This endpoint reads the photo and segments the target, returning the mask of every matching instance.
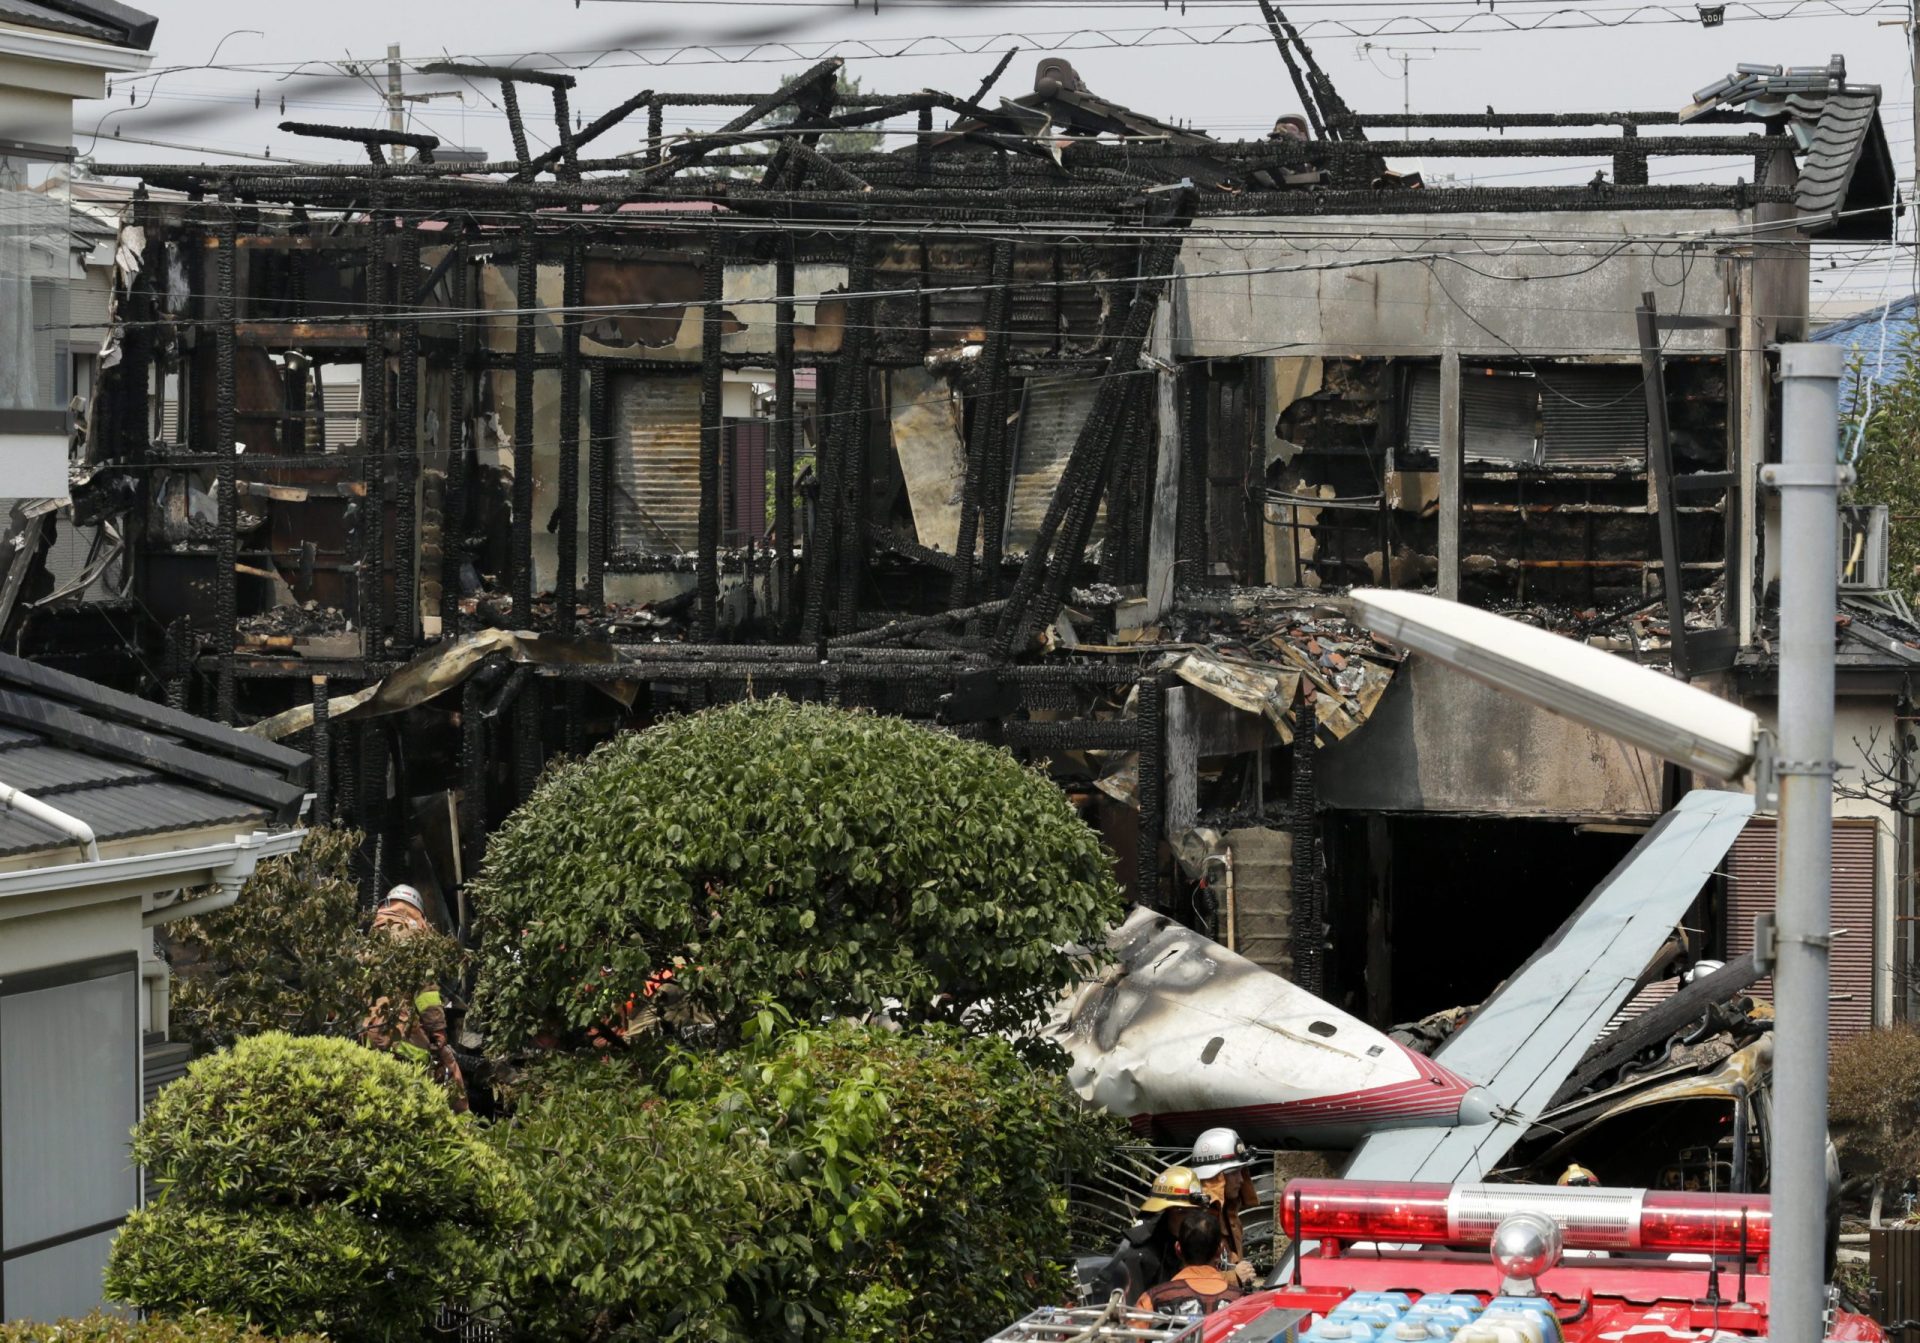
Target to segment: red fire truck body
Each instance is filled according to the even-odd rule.
[[[1252,1293],[1203,1320],[1200,1343],[1251,1343],[1278,1338],[1310,1343],[1397,1343],[1424,1338],[1446,1343],[1656,1343],[1768,1337],[1770,1202],[1766,1196],[1503,1185],[1455,1185],[1300,1179],[1289,1185],[1279,1201],[1280,1227],[1304,1246],[1280,1286]],[[1887,1343],[1885,1331],[1869,1317],[1835,1310],[1826,1337],[1834,1343]],[[1543,1233],[1530,1261],[1518,1266],[1502,1236],[1510,1220],[1530,1221]]]

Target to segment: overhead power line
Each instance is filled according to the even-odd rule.
[[[582,71],[618,68],[721,64],[815,62],[826,58],[871,59],[997,55],[1011,42],[1030,52],[1261,45],[1272,40],[1263,23],[1172,25],[1133,29],[1079,28],[1046,32],[1005,29],[991,33],[836,38],[813,41],[711,41],[655,47],[622,44],[604,49],[468,54],[458,60],[536,69]],[[1560,3],[1536,9],[1519,0],[1503,8],[1420,13],[1416,0],[1395,0],[1390,13],[1368,18],[1336,16],[1305,17],[1293,25],[1304,37],[1363,40],[1404,36],[1490,35],[1700,23],[1699,9],[1691,4],[1654,3],[1572,8]],[[1907,7],[1896,0],[1727,0],[1724,22],[1905,15]],[[291,78],[307,73],[333,73],[376,57],[167,67],[116,82],[121,84],[187,70],[215,69]]]

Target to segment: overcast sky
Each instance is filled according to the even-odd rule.
[[[399,43],[406,64],[454,55],[505,63],[582,67],[573,105],[586,119],[639,90],[738,91],[771,88],[780,75],[804,69],[829,43],[870,42],[884,54],[834,46],[868,93],[939,87],[968,97],[1008,46],[1021,48],[993,96],[1028,93],[1039,56],[1058,47],[1095,92],[1161,118],[1186,122],[1223,138],[1258,137],[1298,101],[1251,0],[1133,0],[1128,4],[1070,0],[877,0],[764,0],[315,0],[239,6],[227,0],[143,0],[160,17],[153,68],[207,66],[121,84],[107,102],[76,108],[77,145],[86,153],[92,128],[103,125],[98,161],[202,160],[219,150],[349,162],[359,151],[279,133],[283,95],[288,119],[383,126],[386,110],[373,83],[340,78],[340,62],[368,62],[383,90],[387,44]],[[1912,86],[1899,0],[1731,0],[1721,27],[1671,22],[1597,26],[1659,11],[1627,0],[1591,0],[1576,7],[1545,0],[1297,0],[1288,8],[1341,92],[1358,111],[1400,111],[1403,67],[1415,111],[1673,109],[1740,62],[1818,64],[1844,53],[1851,80],[1883,85],[1883,114],[1902,177],[1913,174]],[[407,91],[461,94],[410,106],[410,128],[511,157],[497,87],[407,75]],[[1538,160],[1426,163],[1412,157],[1400,166],[1516,184],[1555,180]],[[1830,287],[1878,292],[1888,268],[1847,256],[1848,275],[1828,275]],[[595,153],[634,150],[645,132],[644,112],[600,142]],[[669,131],[719,124],[726,110],[669,109]],[[546,98],[523,96],[537,145],[554,136]],[[107,143],[114,131],[193,148]],[[1532,25],[1547,16],[1564,31],[1496,31],[1505,24]],[[1697,169],[1689,160],[1655,162],[1655,172]],[[1599,163],[1565,168],[1586,178]],[[1415,33],[1416,24],[1463,31]]]

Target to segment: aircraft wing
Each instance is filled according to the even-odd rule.
[[[1350,1178],[1453,1182],[1481,1180],[1527,1130],[1629,994],[1638,978],[1725,856],[1753,812],[1753,798],[1742,792],[1695,791],[1662,817],[1551,939],[1527,961],[1433,1057],[1449,1071],[1481,1084],[1505,1118],[1450,1128],[1400,1129],[1369,1135],[1357,1146],[1344,1173]]]

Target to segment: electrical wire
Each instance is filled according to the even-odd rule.
[[[1266,45],[1273,40],[1264,23],[1248,22],[1219,26],[1162,26],[1134,29],[1080,28],[1050,31],[1002,30],[990,33],[823,39],[813,43],[719,40],[658,47],[618,46],[596,49],[468,54],[458,60],[575,72],[641,66],[815,62],[830,57],[881,59],[997,54],[1011,42],[1027,51],[1137,49],[1172,46]],[[1293,25],[1305,37],[1370,39],[1383,36],[1521,33],[1670,24],[1699,25],[1699,9],[1690,4],[1644,3],[1571,8],[1560,2],[1532,11],[1527,0],[1510,0],[1504,12],[1477,9],[1418,16],[1418,0],[1379,0],[1393,15],[1366,22],[1327,16],[1303,19]],[[1859,18],[1907,12],[1897,0],[1728,0],[1723,22],[1778,21],[1805,18]],[[156,78],[177,70],[213,69],[294,77],[315,66],[330,72],[341,67],[329,58],[295,61],[166,67],[134,78]],[[382,57],[348,58],[351,64],[379,63]],[[631,61],[610,60],[615,54],[633,57]],[[1345,7],[1358,0],[1336,0]]]

